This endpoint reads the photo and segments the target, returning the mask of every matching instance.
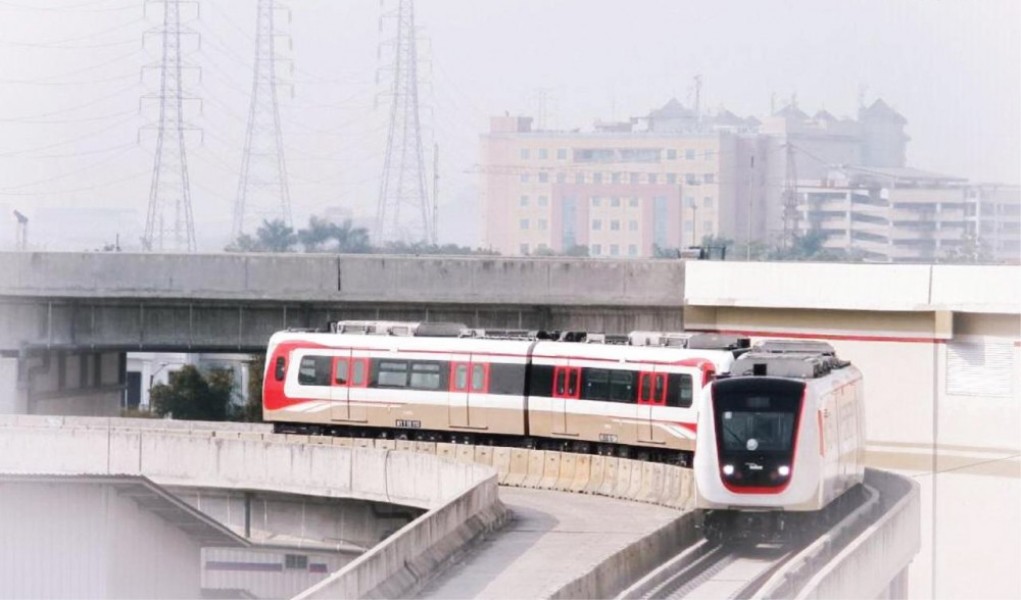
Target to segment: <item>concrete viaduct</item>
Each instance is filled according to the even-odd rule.
[[[290,327],[320,327],[335,319],[363,319],[455,321],[478,327],[545,329],[568,328],[615,332],[638,329],[675,330],[682,328],[684,264],[678,261],[607,261],[473,257],[404,257],[368,255],[194,255],[95,253],[0,253],[0,392],[0,412],[96,415],[116,413],[123,384],[126,351],[261,352],[273,332]]]

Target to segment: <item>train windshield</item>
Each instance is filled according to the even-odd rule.
[[[721,418],[721,432],[724,449],[728,451],[752,450],[785,452],[791,449],[793,434],[794,414],[790,412],[769,412],[736,410],[738,411],[723,411]]]
[[[715,384],[713,394],[715,415],[718,437],[723,450],[727,452],[776,452],[789,453],[792,449],[796,425],[805,383],[794,381],[751,377],[720,381]]]
[[[792,472],[795,441],[805,386],[805,382],[763,377],[742,377],[720,380],[713,384],[713,413],[722,477],[729,488],[775,488],[786,484]]]

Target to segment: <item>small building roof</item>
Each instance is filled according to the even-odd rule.
[[[881,99],[877,99],[870,107],[861,109],[859,119],[866,118],[895,121],[896,123],[907,124],[907,119]]]

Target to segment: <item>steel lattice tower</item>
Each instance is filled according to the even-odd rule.
[[[263,219],[282,219],[287,225],[291,225],[291,218],[288,182],[277,97],[276,57],[276,36],[273,14],[282,7],[273,0],[258,0],[256,44],[252,93],[244,151],[233,218],[233,238],[237,239],[253,223],[257,225]]]
[[[391,65],[392,80],[389,92],[391,99],[388,133],[376,218],[376,234],[381,241],[430,242],[435,244],[435,235],[430,217],[430,208],[426,184],[426,174],[419,111],[418,78],[418,62],[413,0],[397,0],[396,23],[396,36],[392,41],[394,53]]]
[[[195,4],[194,0],[154,0],[163,4],[163,25],[155,31],[162,38],[162,56],[158,66],[160,74],[159,94],[147,98],[159,100],[158,130],[145,233],[142,242],[145,249],[150,251],[159,250],[194,252],[196,247],[187,164],[185,134],[188,129],[184,120],[184,102],[193,99],[184,93],[183,72],[191,67],[183,62],[181,41],[183,35],[198,35],[192,31],[182,27],[181,4]]]

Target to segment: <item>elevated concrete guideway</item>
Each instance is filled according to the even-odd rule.
[[[285,327],[315,327],[340,318],[363,319],[458,321],[473,326],[528,328],[584,328],[617,332],[633,329],[679,329],[683,296],[683,263],[676,261],[634,261],[456,257],[402,257],[371,255],[197,255],[77,253],[0,253],[0,350],[14,351],[27,347],[79,347],[176,350],[214,349],[253,350],[263,349],[270,334]]]

